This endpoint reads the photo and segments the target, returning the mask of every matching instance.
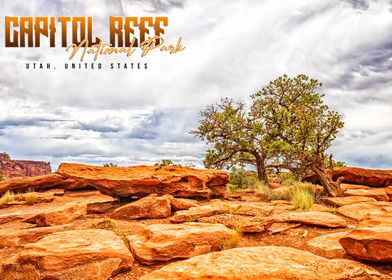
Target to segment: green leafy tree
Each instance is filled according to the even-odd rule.
[[[103,167],[116,167],[119,165],[112,163],[107,163],[103,164]]]
[[[235,102],[230,99],[222,99],[221,103],[208,106],[201,114],[198,130],[190,132],[208,142],[212,147],[207,153],[205,161],[206,166],[221,168],[228,167],[238,164],[248,164],[256,166],[259,179],[268,183],[267,170],[271,168],[286,169],[303,176],[312,172],[316,174],[328,194],[334,196],[340,194],[340,182],[342,178],[335,182],[332,179],[332,174],[327,172],[328,160],[333,160],[327,152],[339,129],[343,127],[342,115],[331,110],[322,100],[324,95],[320,93],[321,83],[304,75],[299,75],[293,78],[284,75],[271,82],[251,97],[252,103],[248,109],[243,102]]]

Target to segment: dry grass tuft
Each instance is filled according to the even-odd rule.
[[[0,199],[0,204],[8,203],[14,201],[15,199],[15,194],[11,191],[6,191],[2,196]]]

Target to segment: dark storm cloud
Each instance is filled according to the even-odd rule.
[[[370,89],[380,85],[390,83],[392,78],[392,37],[386,38],[386,42],[381,42],[377,47],[370,46],[367,48],[363,48],[347,56],[338,59],[346,65],[347,65],[347,70],[333,81],[329,82],[329,86],[347,90],[361,90]]]

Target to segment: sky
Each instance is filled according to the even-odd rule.
[[[392,51],[392,1],[342,0],[268,0],[262,1],[240,0],[151,0],[147,1],[121,0],[74,1],[68,0],[0,0],[0,94],[0,151],[8,151],[14,159],[26,159],[50,161],[54,170],[62,162],[77,162],[98,165],[110,162],[120,165],[152,164],[166,157],[178,163],[201,167],[207,146],[187,132],[197,127],[199,111],[223,97],[246,99],[270,81],[285,73],[291,76],[304,73],[323,82],[323,91],[326,95],[325,102],[334,110],[344,114],[345,125],[330,149],[336,159],[353,166],[386,169],[392,169]],[[186,49],[174,55],[154,53],[147,57],[101,57],[98,62],[120,62],[148,63],[148,69],[138,70],[125,69],[117,70],[65,70],[63,65],[69,61],[64,48],[4,48],[4,17],[13,16],[94,16],[94,33],[108,39],[108,16],[169,16],[169,25],[165,30],[165,40],[175,43],[181,35]],[[56,70],[29,70],[24,66],[29,62],[46,62],[56,66]]]

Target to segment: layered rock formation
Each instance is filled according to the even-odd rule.
[[[17,160],[12,160],[9,155],[10,154],[4,153],[0,153],[0,174],[5,177],[10,178],[24,176],[37,176],[51,173],[51,168],[50,163],[41,161]]]

